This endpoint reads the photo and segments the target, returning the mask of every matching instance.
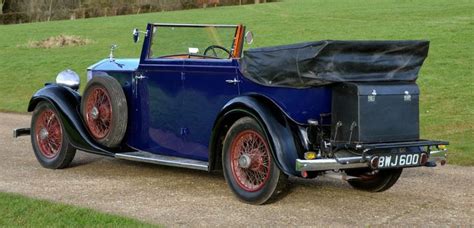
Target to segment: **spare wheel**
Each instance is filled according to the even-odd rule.
[[[123,139],[126,131],[128,118],[128,111],[126,98],[121,85],[116,79],[110,76],[94,76],[88,83],[82,98],[81,105],[81,112],[90,135],[99,143],[107,147],[113,148],[119,146]]]

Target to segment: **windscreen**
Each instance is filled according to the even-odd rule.
[[[202,56],[216,58],[230,58],[230,53],[232,53],[236,27],[230,27],[196,26],[192,27],[180,26],[158,26],[160,25],[154,27],[152,40],[152,44],[150,50],[149,58],[155,58],[184,55],[189,55]]]

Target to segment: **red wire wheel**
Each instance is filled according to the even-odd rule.
[[[108,135],[110,131],[112,123],[112,113],[113,111],[110,97],[108,93],[104,88],[97,86],[90,88],[90,95],[85,98],[86,105],[85,112],[85,116],[87,127],[89,128],[90,132],[94,138],[99,140],[102,139]]]
[[[31,127],[31,141],[34,153],[38,161],[43,167],[53,169],[60,169],[68,167],[74,158],[76,150],[71,144],[62,122],[63,120],[54,106],[50,103],[46,101],[41,101],[36,105],[32,114]]]
[[[285,189],[287,185],[288,176],[280,170],[275,159],[272,154],[272,147],[263,129],[257,120],[250,117],[242,117],[233,123],[226,133],[222,146],[222,164],[224,176],[228,185],[235,195],[241,200],[247,203],[254,204],[263,204],[277,198]]]
[[[246,191],[253,192],[260,190],[265,184],[269,178],[270,174],[271,158],[268,144],[264,138],[257,132],[253,130],[246,130],[239,133],[234,139],[231,145],[231,167],[232,173],[239,186]]]
[[[43,156],[49,159],[56,157],[59,153],[61,149],[63,141],[63,135],[61,123],[53,110],[49,108],[41,110],[39,114],[35,123],[35,132],[34,132],[39,150]]]
[[[81,103],[81,112],[86,126],[91,136],[99,143],[107,147],[115,148],[120,146],[126,132],[128,120],[128,112],[127,101],[121,84],[114,78],[107,75],[101,76],[94,76],[88,83],[84,92]]]

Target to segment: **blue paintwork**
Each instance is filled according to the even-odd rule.
[[[104,59],[93,65],[87,68],[89,69],[86,70],[103,71],[136,71],[138,67],[140,59],[136,58],[134,59],[130,58],[132,59],[117,59],[113,61],[110,61],[110,59]]]
[[[269,110],[280,112],[290,121],[286,124],[305,124],[309,118],[319,118],[320,113],[330,113],[331,99],[331,89],[324,87],[319,88],[299,89],[270,87],[254,83],[243,76],[239,70],[239,63],[237,59],[148,59],[147,54],[151,44],[151,38],[149,34],[145,38],[140,59],[118,59],[112,62],[107,58],[89,68],[93,76],[102,75],[109,75],[118,79],[124,89],[129,107],[129,121],[125,143],[132,148],[153,153],[182,157],[205,161],[209,160],[210,141],[217,118],[226,107],[230,107],[235,103],[247,101],[249,108],[265,112]],[[281,144],[288,144],[284,150],[278,148],[276,156],[280,159],[288,160],[280,165],[285,171],[292,172],[297,153],[289,126],[278,126],[274,125],[270,133],[269,138],[282,141]],[[271,116],[279,113],[258,113],[264,125],[271,125]],[[241,83],[231,84],[225,81],[238,79]],[[139,80],[135,79],[134,75],[140,75],[146,77]],[[270,102],[275,109],[268,109],[266,102]],[[265,98],[265,101],[255,100],[255,96]],[[148,25],[147,29],[151,30],[152,26]]]
[[[308,119],[314,119],[319,120],[319,115],[323,113],[331,113],[331,93],[332,91],[330,87],[307,88],[303,89],[280,87],[271,87],[258,84],[244,77],[239,70],[239,76],[242,81],[240,85],[241,89],[241,95],[246,95],[257,94],[266,97],[277,105],[290,119],[299,124],[304,125],[306,124]]]

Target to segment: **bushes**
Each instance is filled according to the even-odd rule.
[[[3,6],[3,14],[0,14],[0,24],[9,24],[56,20],[73,19],[134,14],[163,11],[167,11],[205,7],[209,7],[227,5],[252,4],[255,2],[265,2],[262,0],[173,0],[82,0],[6,0]]]

